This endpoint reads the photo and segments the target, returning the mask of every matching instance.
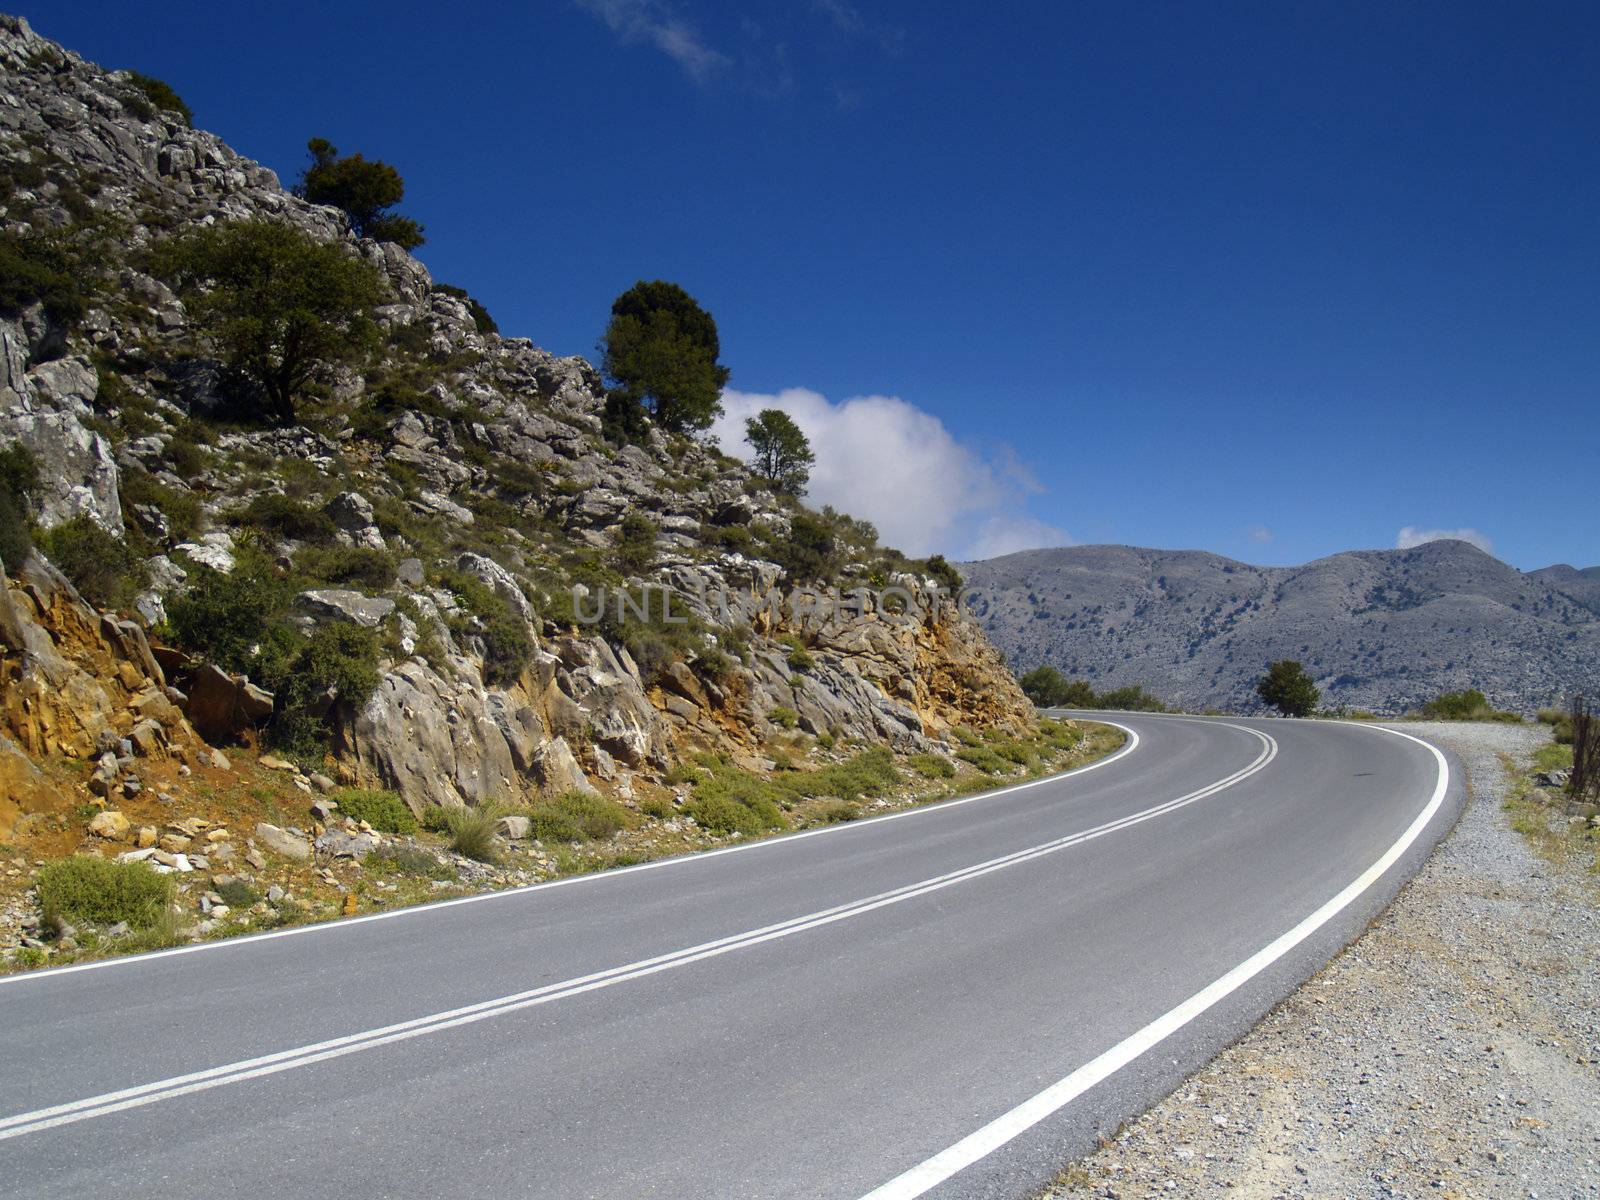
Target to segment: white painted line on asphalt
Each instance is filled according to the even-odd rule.
[[[1131,753],[1141,742],[1136,731],[1115,721],[1097,719],[1091,722],[1115,727],[1127,735],[1127,742],[1112,754],[1079,767],[1026,782],[860,820],[835,824],[710,850],[693,852],[610,870],[402,908],[389,911],[119,957],[0,976],[0,987],[99,969],[147,963],[154,960],[214,950],[234,949],[288,937],[343,931],[372,922],[427,915],[463,905],[493,901],[561,887],[598,882],[636,873],[703,861],[731,854],[787,846],[813,837],[846,833],[886,822],[949,810],[1070,778],[1109,765]]]
[[[1437,759],[1438,777],[1433,793],[1419,815],[1386,852],[1339,893],[1286,932],[1186,1000],[1044,1090],[935,1155],[870,1192],[861,1200],[914,1200],[1001,1147],[1062,1108],[1206,1012],[1306,940],[1373,886],[1412,845],[1441,807],[1449,784],[1449,766],[1441,751],[1414,735],[1385,727],[1343,722],[1386,732],[1423,745]]]
[[[1085,830],[855,901],[652,958],[510,995],[370,1030],[0,1119],[0,1141],[230,1084],[238,1083],[563,999],[729,953],[856,917],[1090,841],[1179,809],[1224,790],[1264,769],[1278,754],[1277,742],[1264,732],[1233,725],[1261,740],[1264,749],[1249,765],[1213,783],[1169,801]]]

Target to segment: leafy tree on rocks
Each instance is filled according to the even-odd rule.
[[[1022,690],[1031,702],[1040,707],[1056,707],[1062,704],[1069,681],[1055,667],[1045,664],[1025,673],[1018,679]]]
[[[1277,708],[1284,716],[1303,717],[1313,712],[1320,699],[1320,692],[1297,660],[1281,660],[1271,664],[1266,674],[1259,679],[1256,687],[1257,695],[1263,702]]]
[[[295,421],[295,399],[330,366],[358,357],[372,339],[371,309],[382,299],[376,271],[339,245],[319,242],[289,225],[258,219],[202,229],[169,243],[156,254],[157,269],[175,283],[197,328],[209,338],[228,367],[258,385],[267,397],[270,418],[283,425]]]
[[[803,432],[788,414],[779,409],[768,408],[746,422],[746,438],[756,454],[754,465],[755,472],[778,490],[793,496],[803,495],[815,457]]]
[[[639,283],[613,301],[612,316],[600,344],[602,368],[623,401],[646,408],[663,428],[677,433],[705,430],[721,411],[720,394],[729,377],[729,369],[718,362],[720,347],[715,321],[681,286],[659,280]],[[612,423],[622,429],[629,423],[619,418]]]
[[[312,138],[307,144],[312,160],[294,188],[295,194],[314,204],[335,206],[346,213],[356,235],[394,243],[409,251],[424,243],[423,226],[414,220],[391,211],[404,197],[404,181],[394,167],[380,160],[366,160],[360,153],[340,157],[336,146],[322,138]]]

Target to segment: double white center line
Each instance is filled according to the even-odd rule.
[[[507,1014],[641,978],[860,916],[1054,853],[1155,818],[1220,792],[1265,768],[1277,756],[1278,744],[1267,734],[1242,726],[1233,726],[1261,740],[1263,750],[1249,765],[1203,788],[1119,819],[951,872],[820,911],[618,967],[402,1022],[0,1119],[0,1141],[261,1077]]]

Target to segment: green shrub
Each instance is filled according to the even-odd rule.
[[[792,729],[796,727],[798,720],[798,715],[793,709],[783,706],[775,706],[767,714],[769,720],[774,724],[786,729]]]
[[[259,893],[245,881],[236,878],[215,887],[216,892],[231,909],[247,909],[260,899]]]
[[[169,630],[176,644],[231,671],[248,672],[258,666],[256,647],[269,642],[269,633],[289,606],[293,594],[286,582],[277,576],[262,559],[243,554],[232,573],[225,574],[200,565],[191,570],[189,590],[167,603]]]
[[[535,646],[527,624],[496,591],[476,577],[454,569],[440,572],[440,583],[454,593],[470,616],[454,615],[449,622],[454,633],[479,635],[484,645],[484,675],[487,682],[505,684],[515,682],[532,658]]]
[[[164,515],[174,540],[180,541],[191,540],[200,528],[202,511],[200,501],[192,492],[180,491],[163,485],[147,472],[137,468],[124,468],[121,473],[119,489],[121,501],[125,510],[141,505],[153,506]]]
[[[236,524],[248,525],[285,539],[313,542],[331,542],[337,533],[337,526],[326,512],[285,495],[274,493],[264,493],[254,497],[242,512],[230,518]]]
[[[792,583],[831,583],[837,573],[838,559],[834,530],[828,522],[812,514],[801,511],[793,516],[788,534],[768,546],[768,557],[783,568],[786,578]]]
[[[263,681],[276,695],[275,709],[268,730],[269,740],[278,748],[303,757],[315,757],[325,749],[327,708],[323,707],[324,698],[331,694],[340,703],[359,711],[378,686],[379,632],[344,622],[332,622],[317,626],[298,653],[287,658],[281,670],[262,670]]]
[[[940,587],[949,592],[958,592],[964,583],[958,571],[941,555],[936,554],[926,560],[924,566],[927,574],[933,577]]]
[[[525,811],[531,822],[533,836],[546,842],[572,842],[608,838],[627,826],[627,813],[619,804],[601,795],[574,791],[535,804]]]
[[[686,811],[701,826],[713,832],[754,835],[787,825],[780,802],[784,793],[773,785],[747,773],[730,768],[715,769],[697,783]]]
[[[966,762],[985,774],[1007,773],[1013,765],[989,747],[981,746],[969,746],[957,751],[957,758]]]
[[[127,609],[134,596],[148,584],[148,574],[142,559],[122,540],[107,531],[87,515],[80,515],[41,534],[37,540],[44,553],[72,582],[83,597],[95,606],[106,609]]]
[[[655,541],[659,528],[642,514],[630,513],[622,520],[612,558],[620,572],[636,575],[643,573],[655,560]]]
[[[499,334],[499,327],[485,307],[464,289],[448,284],[436,283],[431,286],[433,292],[451,296],[466,303],[477,331],[480,335]]]
[[[357,821],[364,821],[374,829],[396,834],[410,835],[418,831],[419,823],[409,808],[395,792],[379,789],[345,789],[334,792],[329,798],[336,804],[339,814]]]
[[[882,795],[899,781],[892,754],[884,747],[873,747],[859,753],[843,763],[835,764],[814,772],[793,774],[782,777],[783,785],[803,795],[830,795],[845,801]]]
[[[928,779],[945,779],[953,777],[956,771],[954,764],[942,755],[931,753],[918,753],[909,757],[908,765],[920,775]]]
[[[0,562],[8,572],[19,568],[32,549],[33,545],[29,519],[18,501],[9,494],[0,491]]]
[[[1462,691],[1443,693],[1423,706],[1422,712],[1425,716],[1441,720],[1464,720],[1472,718],[1479,711],[1488,709],[1489,705],[1486,696],[1475,688]]]
[[[177,112],[185,125],[192,125],[193,112],[172,87],[162,80],[133,71],[129,71],[129,81],[137,91],[138,95],[156,110]],[[147,119],[155,114],[140,111],[136,114]]]
[[[669,819],[675,815],[675,808],[670,798],[666,796],[657,794],[644,797],[639,803],[639,809],[645,816],[660,820]]]
[[[701,826],[712,833],[737,833],[756,835],[781,826],[785,822],[776,804],[746,803],[725,794],[696,795],[687,805],[687,814]]]
[[[81,262],[69,237],[57,231],[24,233],[9,231],[0,232],[0,312],[17,312],[35,303],[41,303],[49,317],[59,325],[74,327],[88,311],[90,296]]]
[[[393,585],[396,578],[396,560],[390,552],[367,546],[346,546],[335,543],[328,545],[312,545],[304,547],[295,554],[294,563],[297,572],[315,581],[376,591],[381,591]]]
[[[27,496],[38,484],[37,462],[31,452],[19,443],[14,443],[0,450],[0,561],[8,571],[20,567],[32,549],[31,523],[27,510]]]
[[[398,874],[440,881],[455,881],[460,877],[453,865],[442,861],[433,853],[419,847],[390,843],[382,846],[367,855],[363,861],[370,866],[380,871],[391,871]]]
[[[825,823],[835,823],[852,821],[858,819],[861,814],[859,807],[847,801],[835,801],[824,807],[818,815],[818,821]]]
[[[498,822],[504,812],[498,805],[484,804],[477,807],[436,806],[425,813],[425,823],[447,834],[455,852],[478,861],[491,864],[497,861],[495,839]]]
[[[100,857],[84,855],[51,862],[40,871],[36,883],[40,906],[47,922],[91,923],[102,926],[124,921],[135,930],[155,928],[167,917],[175,888],[171,877],[157,873],[145,863],[121,863]]]

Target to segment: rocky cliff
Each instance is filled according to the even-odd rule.
[[[655,430],[625,446],[603,437],[604,386],[593,366],[491,331],[457,290],[437,287],[423,263],[392,244],[354,237],[342,211],[305,204],[265,168],[153,103],[132,75],[91,65],[12,18],[0,18],[0,220],[11,245],[59,248],[79,295],[63,301],[35,279],[9,278],[0,319],[0,445],[22,445],[38,469],[24,496],[36,538],[85,518],[133,551],[124,613],[99,613],[38,555],[13,564],[10,599],[1,591],[3,767],[25,793],[32,755],[92,757],[126,743],[259,738],[273,724],[274,696],[207,662],[206,646],[170,647],[169,608],[202,580],[261,566],[294,596],[286,621],[301,640],[336,624],[374,632],[376,685],[358,705],[330,688],[311,711],[327,733],[325,766],[351,782],[396,788],[414,809],[597,787],[625,796],[691,751],[708,749],[760,767],[769,737],[796,728],[829,745],[855,738],[913,751],[940,750],[951,726],[1023,726],[1032,713],[982,631],[947,607],[864,596],[853,610],[815,601],[774,560],[799,509],[711,446]],[[321,383],[289,427],[241,420],[226,379],[149,253],[170,237],[204,225],[257,219],[281,222],[370,262],[383,280],[377,346]],[[896,587],[919,599],[933,583],[925,567],[879,547],[863,526],[828,513],[839,586]],[[579,619],[605,595],[625,588],[679,617],[620,612],[597,624]]]
[[[1022,670],[1045,662],[1102,690],[1138,683],[1172,704],[1246,711],[1255,706],[1254,682],[1272,660],[1301,660],[1323,691],[1325,703],[1395,714],[1415,708],[1444,691],[1479,688],[1499,707],[1527,712],[1596,683],[1600,630],[1592,579],[1565,567],[1524,574],[1462,541],[1439,541],[1407,550],[1346,552],[1296,567],[1258,567],[1202,552],[1090,546],[1024,552],[961,567],[978,599],[972,606],[992,638]]]

